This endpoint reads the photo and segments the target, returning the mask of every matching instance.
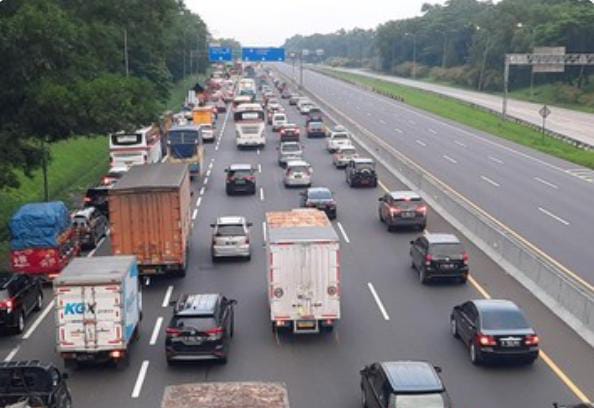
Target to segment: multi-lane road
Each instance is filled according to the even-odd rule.
[[[333,223],[341,239],[342,285],[342,318],[332,335],[277,336],[271,331],[267,304],[263,224],[265,211],[290,209],[298,206],[300,190],[283,188],[281,169],[277,166],[276,135],[267,130],[268,144],[264,150],[240,151],[235,148],[233,122],[220,117],[217,129],[220,133],[216,143],[206,148],[208,169],[204,179],[193,182],[193,225],[188,272],[184,279],[155,279],[144,291],[144,315],[139,343],[133,345],[129,367],[119,370],[108,367],[82,368],[72,373],[69,382],[76,407],[158,407],[165,385],[205,381],[271,380],[286,382],[292,408],[335,407],[359,407],[359,369],[368,362],[401,359],[424,359],[442,367],[444,381],[457,407],[550,407],[552,401],[577,401],[579,391],[594,397],[592,374],[594,355],[591,349],[563,323],[469,242],[465,242],[471,261],[472,284],[422,286],[410,266],[408,242],[418,234],[414,232],[388,233],[377,217],[377,198],[385,188],[392,190],[405,188],[383,168],[378,168],[382,187],[375,189],[350,189],[345,182],[344,172],[334,169],[323,139],[304,140],[306,159],[314,166],[314,185],[331,187],[338,201],[338,218]],[[523,307],[541,337],[545,355],[532,366],[476,367],[470,363],[466,349],[449,334],[448,316],[452,306],[467,299],[486,296],[510,298]],[[168,367],[164,355],[164,328],[170,316],[169,301],[183,292],[198,293],[220,292],[238,300],[235,330],[228,364],[192,364]],[[453,133],[450,125],[410,113],[419,130],[408,147],[419,146],[420,156],[437,163],[451,177],[461,177],[463,163],[481,161],[485,168],[468,175],[468,190],[475,188],[498,202],[508,184],[501,179],[500,188],[481,181],[480,174],[493,179],[530,160],[499,147],[495,158],[505,164],[481,160],[477,152],[459,150],[439,136],[443,132]],[[46,308],[30,321],[24,336],[5,337],[0,340],[0,357],[14,360],[39,359],[62,365],[55,349],[53,310],[46,292]],[[220,215],[243,215],[253,222],[252,235],[253,255],[251,262],[225,262],[213,264],[210,257],[210,223]],[[256,196],[225,196],[223,169],[231,163],[250,163],[258,167]],[[407,132],[414,132],[402,120],[404,114],[388,115],[389,105],[378,109],[378,100],[371,95],[357,94],[350,102],[354,117],[367,123],[384,121]],[[348,104],[340,92],[354,93],[353,89],[309,73],[306,80],[311,84],[319,83],[319,90],[345,109]],[[435,232],[456,232],[440,217],[430,210],[428,229]],[[456,138],[469,150],[486,145],[461,132]],[[539,176],[560,184],[554,171],[543,164]],[[533,201],[523,203],[516,192],[508,199],[520,212]],[[286,107],[290,120],[301,125],[304,120],[293,107]],[[110,255],[108,239],[93,255]],[[428,153],[433,143],[444,152],[435,157]],[[543,214],[542,223],[551,223],[553,229],[555,220]],[[388,140],[397,141],[394,131],[385,133]],[[442,160],[441,155],[448,155],[458,163]],[[566,176],[572,183],[585,183]],[[433,139],[429,127],[438,133]],[[517,178],[528,177],[517,172]]]

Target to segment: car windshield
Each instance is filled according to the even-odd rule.
[[[73,220],[73,226],[76,227],[83,227],[81,228],[87,227],[87,221],[86,217],[82,216],[75,216]]]
[[[500,330],[507,329],[511,330],[522,329],[528,329],[529,326],[522,312],[518,310],[508,309],[504,310],[498,309],[493,310],[486,310],[481,312],[481,316],[482,328],[485,330]]]
[[[184,329],[184,328],[197,330],[198,331],[205,331],[213,328],[217,326],[215,319],[211,316],[177,316],[173,318],[171,325],[172,326],[179,329]]]
[[[444,408],[445,406],[443,398],[440,394],[406,394],[404,395],[397,395],[395,399],[395,406],[399,408]]]
[[[348,139],[348,135],[345,133],[337,133],[332,136],[332,138],[336,140],[343,139]]]
[[[219,236],[232,236],[245,235],[244,228],[243,230],[243,225],[239,224],[228,224],[224,225],[220,225],[217,227],[217,231],[216,235]]]
[[[308,192],[308,198],[313,199],[331,199],[332,195],[330,191],[328,190],[312,190]]]
[[[438,257],[457,257],[461,256],[464,252],[460,244],[454,243],[443,243],[441,244],[435,244],[431,245],[429,253],[433,256]]]

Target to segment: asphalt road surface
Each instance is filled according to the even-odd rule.
[[[471,273],[477,285],[421,285],[410,266],[408,242],[419,234],[415,232],[389,233],[377,218],[377,198],[383,193],[383,189],[349,189],[342,171],[334,169],[323,139],[304,140],[306,157],[314,167],[314,185],[330,187],[338,200],[338,218],[333,223],[341,239],[342,283],[342,318],[334,332],[326,335],[276,336],[271,329],[266,294],[266,263],[262,227],[265,211],[291,209],[298,205],[299,189],[285,189],[282,185],[282,173],[277,164],[277,136],[268,131],[268,145],[261,151],[239,151],[235,148],[233,124],[229,119],[219,142],[207,147],[207,163],[213,162],[206,179],[193,182],[196,216],[192,233],[188,273],[185,278],[155,279],[144,290],[144,315],[139,342],[133,345],[129,367],[119,370],[105,366],[83,368],[72,372],[69,381],[76,407],[159,407],[165,385],[207,381],[279,381],[287,383],[291,408],[354,408],[360,406],[359,369],[369,362],[402,359],[425,359],[443,368],[443,379],[457,407],[477,408],[526,407],[550,407],[552,401],[578,401],[573,391],[542,358],[532,366],[476,367],[471,364],[466,349],[449,334],[448,317],[452,306],[467,299],[481,297],[478,288],[492,296],[512,299],[522,306],[542,338],[542,348],[574,385],[590,396],[594,396],[594,383],[591,378],[594,354],[573,332],[469,242],[465,242],[470,258]],[[197,293],[220,292],[237,300],[235,330],[228,365],[200,363],[168,367],[164,356],[164,329],[170,316],[169,299],[176,299],[182,292]],[[12,360],[38,359],[63,365],[55,350],[54,320],[46,291],[47,315],[37,314],[28,322],[26,335],[0,338],[0,355]],[[253,222],[252,234],[253,256],[250,262],[223,262],[212,264],[209,251],[211,222],[220,215],[243,215]],[[232,163],[250,163],[260,167],[256,181],[263,194],[231,197],[225,196],[223,168]],[[428,229],[434,232],[456,232],[430,208]],[[381,183],[390,190],[404,187],[379,167]],[[292,122],[304,124],[294,107],[286,107]],[[111,249],[107,240],[94,255],[108,255]],[[217,130],[221,130],[223,121],[220,117]],[[378,301],[372,294],[371,287],[378,294]]]
[[[481,92],[473,91],[420,81],[380,74],[358,69],[340,69],[347,72],[351,72],[409,86],[434,92],[466,101],[500,112],[502,108],[502,97]],[[551,111],[546,121],[546,128],[594,146],[594,129],[592,125],[594,121],[594,114],[567,109],[548,105]],[[509,98],[507,107],[509,115],[526,121],[538,126],[542,126],[542,118],[539,112],[543,105]]]

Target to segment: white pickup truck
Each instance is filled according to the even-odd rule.
[[[266,224],[267,240],[266,245],[268,264],[268,293],[270,308],[270,313],[273,329],[287,328],[296,333],[317,333],[322,330],[331,331],[340,317],[340,300],[341,296],[340,277],[339,239],[325,213],[316,209],[295,209],[290,211],[266,213]]]
[[[80,362],[92,361],[97,362],[113,361],[118,365],[127,364],[128,348],[131,341],[137,337],[142,307],[142,299],[138,277],[138,269],[135,256],[106,256],[104,257],[75,258],[53,282],[54,293],[56,304],[55,312],[56,318],[57,348],[67,367],[74,367]]]

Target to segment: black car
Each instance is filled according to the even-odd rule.
[[[69,377],[66,373],[61,373],[56,367],[51,364],[46,364],[32,359],[32,361],[13,361],[0,363],[0,406],[6,406],[20,402],[27,401],[27,407],[68,408],[72,408],[72,398],[65,380]]]
[[[519,361],[531,364],[536,360],[539,354],[539,338],[527,320],[519,307],[509,300],[482,299],[468,301],[460,305],[455,306],[450,316],[450,328],[453,336],[460,339],[468,347],[470,358],[473,364],[479,364],[494,361]]]
[[[165,350],[168,364],[177,361],[218,360],[226,364],[231,339],[234,329],[234,307],[236,301],[225,297],[219,294],[194,294],[190,295],[184,295],[175,303],[174,312],[166,331]]]
[[[40,310],[43,304],[43,295],[41,282],[38,278],[23,274],[16,274],[5,272],[0,272],[0,327],[11,329],[21,334],[25,327],[25,319],[35,311]]]
[[[95,248],[101,239],[107,235],[109,224],[107,218],[94,207],[88,207],[75,213],[72,220],[73,227],[77,235],[82,247],[89,249]]]
[[[451,401],[443,383],[438,374],[441,369],[423,361],[395,361],[376,363],[366,366],[360,371],[361,379],[362,407],[367,408],[397,408],[401,407],[420,408],[451,408]]]
[[[373,159],[367,158],[353,158],[347,165],[345,169],[346,179],[347,184],[351,187],[377,187],[378,183],[378,179]]]
[[[337,216],[337,209],[336,202],[331,191],[327,188],[323,187],[312,187],[301,193],[301,207],[316,208],[326,213],[329,219],[335,219]]]
[[[427,219],[427,206],[419,195],[411,191],[395,191],[387,193],[383,196],[379,198],[379,207],[378,209],[379,219],[386,224],[389,231],[397,227],[412,227],[421,230],[425,230]]]
[[[452,234],[427,233],[413,241],[410,241],[411,245],[410,252],[412,267],[418,271],[420,282],[424,284],[434,279],[453,279],[465,284],[468,278],[469,268],[468,264],[469,258],[462,244],[456,236]]]
[[[225,170],[226,174],[226,194],[231,195],[237,193],[255,194],[256,190],[256,180],[254,168],[249,164],[232,164]]]
[[[105,216],[109,218],[109,201],[108,196],[111,186],[97,186],[88,189],[85,196],[83,200],[84,207],[94,207]]]
[[[306,124],[306,134],[308,138],[322,138],[326,137],[325,127],[324,126],[322,122],[318,121],[312,121]]]

